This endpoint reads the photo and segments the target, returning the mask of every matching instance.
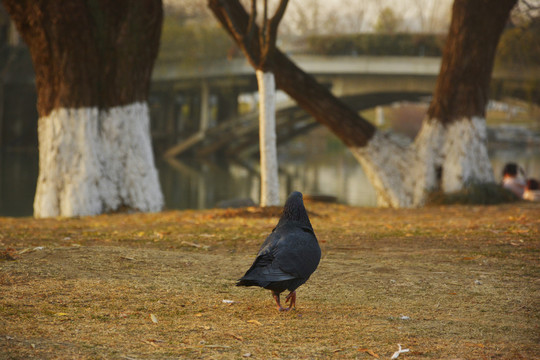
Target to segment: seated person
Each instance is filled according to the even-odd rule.
[[[540,201],[540,193],[539,184],[537,180],[533,179],[528,179],[525,190],[523,195],[523,199],[525,200],[534,201]]]
[[[517,164],[513,163],[507,163],[503,169],[503,173],[502,186],[507,189],[511,191],[520,198],[522,198],[525,188],[525,181],[522,175],[522,171]],[[520,169],[519,174],[517,173]]]

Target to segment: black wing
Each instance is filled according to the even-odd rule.
[[[273,231],[267,238],[263,244],[254,262],[250,268],[241,279],[240,278],[237,284],[239,286],[260,286],[264,287],[272,282],[290,280],[296,278],[292,275],[287,273],[280,269],[279,264],[276,260],[276,254],[279,248],[275,245],[279,242],[279,235]]]
[[[315,270],[320,260],[321,253],[319,246],[311,228],[307,227],[287,226],[279,228],[268,237],[263,244],[253,264],[243,277],[239,281],[237,285],[251,285],[266,286],[271,282],[282,281],[294,279],[307,279]]]
[[[283,229],[279,229],[277,233],[285,233],[281,236],[277,247],[276,258],[279,264],[279,268],[285,273],[292,274],[295,278],[306,279],[315,271],[319,263],[321,256],[321,250],[312,229],[307,227],[284,227]]]

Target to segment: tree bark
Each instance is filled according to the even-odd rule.
[[[496,48],[510,12],[518,0],[499,0],[496,4],[488,0],[455,0],[452,9],[452,18],[446,43],[443,52],[441,67],[434,92],[433,99],[428,110],[428,118],[437,119],[444,124],[463,118],[485,117],[485,109],[488,99],[489,85],[493,68]]]
[[[149,115],[147,103],[151,72],[159,45],[162,17],[161,0],[128,1],[82,0],[65,1],[53,0],[3,0],[4,4],[31,52],[36,78],[39,117],[38,128],[40,155],[40,170],[34,205],[34,215],[38,217],[91,215],[126,207],[142,211],[156,211],[161,209],[163,200],[153,157],[149,131]]]
[[[422,162],[417,161],[418,181],[414,184],[415,192],[413,204],[422,204],[428,191],[439,189],[448,192],[458,191],[470,184],[495,182],[487,150],[487,128],[485,118],[485,109],[487,104],[489,87],[497,44],[511,10],[518,0],[504,0],[497,2],[497,7],[489,0],[455,0],[452,9],[452,17],[448,36],[443,52],[441,67],[431,104],[419,136],[416,140],[414,152],[430,159]]]

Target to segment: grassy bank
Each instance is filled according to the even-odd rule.
[[[278,313],[268,290],[234,287],[234,283],[250,265],[260,244],[275,225],[280,209],[254,209],[191,211],[173,211],[154,214],[112,215],[73,219],[28,219],[0,218],[0,359],[57,358],[97,359],[247,358],[260,359],[334,358],[389,359],[400,345],[411,350],[398,359],[540,359],[539,335],[540,263],[540,204],[521,203],[484,207],[447,206],[410,210],[370,209],[306,202],[323,254],[321,265],[309,281],[298,290],[297,311]]]

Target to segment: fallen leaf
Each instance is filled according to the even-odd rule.
[[[209,348],[230,348],[230,346],[224,345],[204,345],[204,347]]]
[[[201,244],[194,243],[192,242],[182,241],[181,244],[194,247],[197,248],[201,248],[205,250],[207,250],[211,247],[210,246]]]
[[[245,353],[241,356],[246,357],[251,357],[252,354],[248,352],[249,353]]]
[[[339,348],[341,349],[336,349],[331,352],[335,353],[340,352],[344,350],[345,349]]]
[[[358,349],[358,351],[365,352],[370,355],[378,359],[379,357],[380,356],[372,351],[373,350],[367,349]]]
[[[232,333],[228,333],[226,334],[232,337],[237,340],[242,341],[243,341],[243,337],[242,337],[238,335],[236,335]]]
[[[64,313],[61,312],[59,313],[54,314],[57,316],[68,316],[69,314],[68,313]]]
[[[153,323],[158,323],[158,319],[157,318],[154,314],[150,314],[150,317]]]
[[[254,324],[261,326],[262,326],[262,323],[258,322],[260,321],[254,320],[249,320],[246,322]]]
[[[160,346],[156,343],[156,341],[154,340],[142,340],[142,342],[150,345],[157,348],[158,347]]]

